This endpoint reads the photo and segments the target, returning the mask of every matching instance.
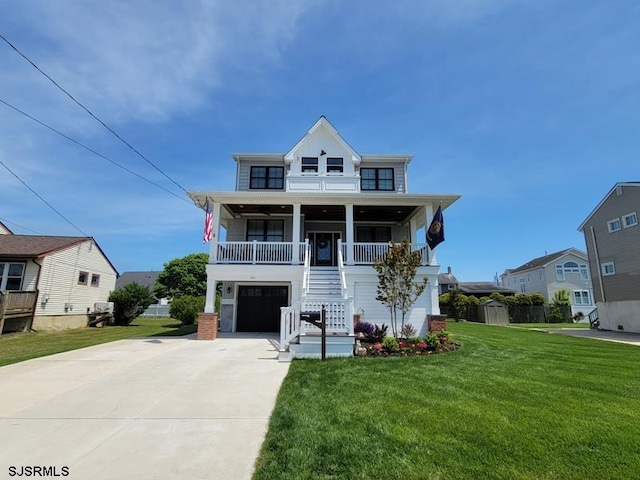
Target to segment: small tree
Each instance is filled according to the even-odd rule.
[[[421,263],[422,257],[420,251],[412,251],[408,240],[404,239],[399,243],[391,244],[383,260],[378,260],[374,263],[374,267],[377,272],[379,280],[376,299],[384,304],[389,310],[393,335],[397,338],[399,331],[403,328],[406,314],[417,299],[423,292],[428,282],[426,277],[420,282],[414,282],[418,267]],[[397,314],[399,309],[402,313],[400,330],[398,329]]]
[[[206,266],[208,262],[208,254],[204,253],[194,253],[181,258],[177,258],[165,263],[164,269],[158,276],[154,290],[155,294],[158,298],[168,298],[172,299],[185,295],[198,296],[205,296],[207,287],[207,283]]]
[[[449,315],[457,321],[459,321],[468,304],[467,297],[458,290],[459,289],[454,288],[448,292],[449,294]]]
[[[153,296],[148,287],[142,285],[135,282],[125,285],[125,286],[110,293],[108,300],[114,303],[114,320],[117,325],[128,325],[136,318],[143,313],[148,306],[155,301]]]
[[[569,291],[563,289],[556,292],[553,297],[551,304],[551,319],[556,322],[562,322],[568,316],[565,312],[570,311],[569,309],[571,304]]]

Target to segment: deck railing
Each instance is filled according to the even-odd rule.
[[[296,253],[293,242],[267,242],[249,241],[237,242],[218,242],[216,263],[229,264],[304,264],[306,259],[310,259],[311,250],[308,241],[300,242]],[[349,248],[353,249],[353,264],[360,265],[371,265],[377,260],[383,259],[390,245],[388,242],[380,243],[369,243],[359,242],[351,244],[339,242],[338,250],[342,255],[343,264],[347,264]],[[422,265],[429,265],[427,244],[411,244],[412,251],[419,251],[422,256]]]

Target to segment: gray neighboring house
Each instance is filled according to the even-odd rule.
[[[621,330],[640,333],[640,228],[638,214],[640,207],[640,182],[620,182],[613,187],[577,229],[585,235],[591,275],[594,280],[594,292],[600,329],[608,330]]]
[[[569,291],[572,305],[572,314],[574,315],[580,312],[586,316],[594,310],[595,306],[591,277],[588,266],[588,258],[586,253],[576,248],[570,248],[533,259],[514,269],[507,269],[501,276],[501,282],[504,287],[513,289],[520,293],[541,293],[549,303],[557,291],[564,290]]]
[[[122,273],[116,282],[116,289],[122,288],[124,286],[134,282],[147,287],[153,293],[154,287],[160,272],[158,271],[131,271]],[[169,317],[169,303],[167,297],[159,299],[144,312],[142,316],[163,317]]]
[[[449,266],[447,269],[447,273],[442,273],[438,274],[439,293],[440,295],[458,287],[459,282],[455,276],[452,272],[452,268]]]

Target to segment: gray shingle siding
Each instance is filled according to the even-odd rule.
[[[600,289],[600,280],[604,289],[606,302],[632,300],[640,300],[640,224],[609,233],[608,226],[609,221],[619,217],[621,223],[623,216],[633,212],[640,215],[640,186],[622,186],[622,195],[617,195],[615,189],[585,224],[583,230],[590,262],[590,271],[592,275],[595,299],[599,302],[603,301]],[[613,261],[615,268],[615,275],[602,276],[601,265]],[[592,226],[596,239],[599,262],[598,264],[592,234]]]

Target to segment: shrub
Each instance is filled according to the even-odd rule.
[[[110,293],[108,301],[114,303],[114,321],[116,325],[128,325],[136,318],[143,313],[148,306],[155,300],[149,289],[143,285],[133,282],[125,286]]]
[[[402,328],[400,333],[401,337],[405,339],[409,339],[416,336],[417,332],[416,328],[411,324],[405,324]]]
[[[399,350],[399,346],[398,341],[395,337],[391,336],[388,336],[383,339],[382,345],[383,349],[384,349],[389,352],[396,352]]]
[[[544,297],[541,293],[537,292],[535,292],[530,295],[532,302],[533,305],[544,305],[546,302]]]
[[[467,304],[470,305],[479,305],[480,301],[477,297],[473,296],[467,296]]]
[[[366,336],[365,340],[372,343],[382,342],[386,336],[388,328],[387,324],[382,324],[381,326],[375,325],[373,332],[368,336]]]
[[[370,337],[374,331],[375,328],[373,324],[363,321],[359,321],[354,327],[354,332],[357,333],[361,333],[366,337]]]
[[[198,316],[198,314],[204,311],[205,303],[205,297],[196,297],[188,295],[184,295],[173,300],[170,305],[170,313],[171,317],[181,321],[182,325],[190,325],[194,324]]]

